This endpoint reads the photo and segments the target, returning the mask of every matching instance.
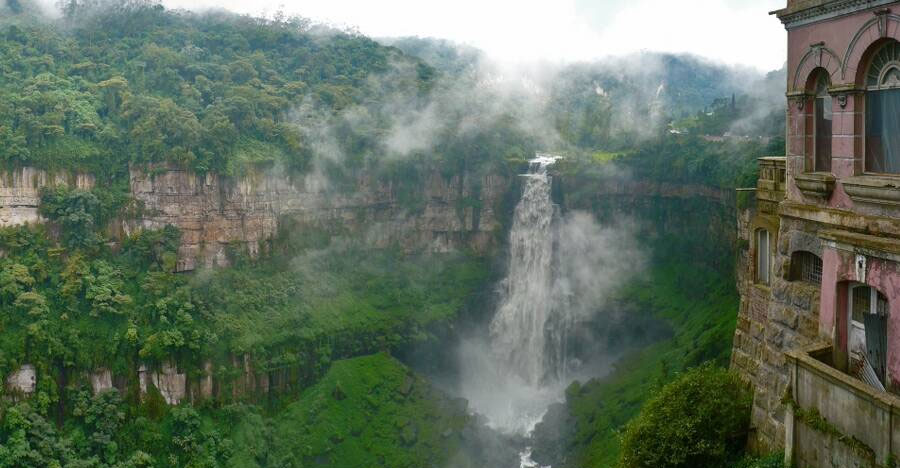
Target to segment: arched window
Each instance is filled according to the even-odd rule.
[[[770,280],[770,267],[771,263],[770,258],[770,239],[769,232],[764,229],[758,229],[756,233],[756,279],[757,283],[765,284],[769,284]]]
[[[803,251],[797,251],[792,254],[791,265],[791,281],[801,281],[817,285],[821,284],[823,263],[821,258],[811,252]]]
[[[866,172],[900,174],[900,43],[892,40],[880,48],[872,58],[867,71],[866,82],[867,91],[866,95],[865,152],[865,168]]]
[[[814,110],[814,137],[813,159],[814,165],[813,170],[817,172],[831,172],[832,143],[832,124],[833,118],[832,99],[828,92],[830,84],[830,78],[828,72],[820,68],[816,76]]]

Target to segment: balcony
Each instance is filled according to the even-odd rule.
[[[802,173],[794,176],[794,181],[798,189],[807,196],[820,199],[827,200],[833,191],[835,184],[835,177],[829,173]]]
[[[786,177],[785,173],[786,157],[763,157],[758,159],[759,169],[759,177],[757,183],[757,201],[759,211],[764,213],[775,214],[777,210],[777,205],[784,199],[785,193]]]
[[[886,392],[877,390],[861,381],[834,368],[831,364],[833,355],[831,345],[819,345],[787,353],[787,362],[791,372],[791,385],[785,397],[787,412],[785,416],[786,439],[785,444],[786,454],[799,468],[885,466],[900,453],[900,398]]]

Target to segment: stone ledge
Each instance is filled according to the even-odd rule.
[[[890,4],[897,0],[789,0],[786,8],[773,11],[768,14],[776,15],[788,29],[818,22],[851,14],[867,9]]]
[[[820,238],[843,245],[852,247],[856,250],[881,252],[897,255],[900,255],[900,240],[882,237],[837,230],[826,230],[819,233]]]
[[[813,222],[878,236],[896,238],[900,237],[900,219],[880,216],[873,216],[832,208],[788,201],[779,204],[778,213],[784,217]]]
[[[883,205],[894,206],[900,207],[900,177],[864,175],[841,179],[844,189],[854,202]]]
[[[817,173],[804,173],[795,175],[794,180],[799,190],[805,195],[816,198],[823,199],[827,199],[833,191],[835,183],[835,177],[829,173],[815,172]]]

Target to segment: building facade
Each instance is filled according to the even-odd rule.
[[[900,323],[900,1],[866,0],[789,0],[786,8],[774,12],[788,30],[786,156],[761,158],[755,203],[739,217],[739,237],[743,240],[738,285],[742,298],[731,366],[754,386],[751,443],[759,453],[781,450],[799,467],[891,466],[900,456]]]

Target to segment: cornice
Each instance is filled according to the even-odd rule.
[[[827,20],[855,13],[867,9],[896,4],[900,4],[899,0],[837,0],[809,8],[793,11],[787,8],[769,13],[776,15],[781,21],[785,25],[786,29],[790,29]]]

